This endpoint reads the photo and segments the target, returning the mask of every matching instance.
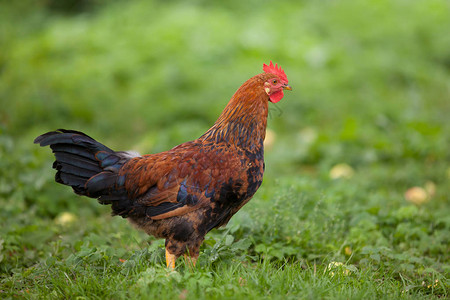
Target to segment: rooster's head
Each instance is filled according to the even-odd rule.
[[[284,95],[283,90],[292,90],[291,86],[288,84],[288,80],[286,75],[283,69],[277,65],[278,64],[273,65],[272,60],[269,65],[263,64],[263,71],[268,74],[275,75],[271,77],[265,81],[264,86],[265,91],[269,97],[269,99],[272,103],[276,103],[282,99]]]

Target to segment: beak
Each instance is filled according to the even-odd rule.
[[[283,89],[288,90],[290,90],[291,92],[292,88],[290,85],[287,84],[283,86]]]

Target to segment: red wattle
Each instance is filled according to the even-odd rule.
[[[272,94],[269,96],[270,100],[272,103],[276,103],[280,101],[283,98],[284,94],[282,90],[277,92],[276,92]]]

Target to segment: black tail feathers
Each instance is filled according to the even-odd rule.
[[[130,159],[137,155],[126,152],[118,152],[114,151],[81,132],[70,130],[59,129],[59,130],[46,133],[36,138],[34,143],[44,146],[48,146],[52,149],[56,159],[52,167],[57,170],[55,177],[56,182],[72,187],[75,193],[93,198],[97,198],[101,204],[112,204],[116,207],[122,201],[127,202],[127,196],[124,184],[125,179],[118,175],[120,168]]]

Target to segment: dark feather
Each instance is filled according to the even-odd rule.
[[[77,189],[83,188],[86,181],[86,180],[81,177],[74,175],[66,173],[64,173],[60,171],[61,172],[57,172],[55,179],[58,182],[67,185],[71,186],[74,188],[79,188]]]
[[[110,172],[108,171],[104,171],[92,177],[87,181],[85,186],[87,191],[88,195],[95,198],[102,196],[100,195],[111,193],[115,187],[117,180],[117,173]]]
[[[58,171],[55,176],[55,180],[59,183],[71,186],[77,194],[83,195],[95,198],[103,196],[111,195],[110,200],[122,201],[126,200],[126,192],[123,188],[124,178],[119,176],[117,172],[124,163],[130,159],[129,153],[121,152],[116,152],[96,141],[87,135],[78,131],[59,129],[59,130],[46,133],[36,138],[34,142],[44,146],[51,146],[56,159],[52,166]],[[118,178],[120,181],[118,185]]]
[[[97,172],[80,167],[70,164],[69,164],[59,161],[56,165],[55,169],[59,171],[63,170],[64,173],[66,173],[77,176],[86,180],[98,173]]]
[[[59,163],[60,162],[79,167],[84,169],[93,171],[98,173],[102,171],[102,170],[99,165],[99,162],[97,161],[69,153],[59,152],[55,152],[56,161]]]
[[[60,152],[69,153],[87,158],[93,160],[95,160],[95,155],[84,147],[73,144],[54,144],[50,146],[54,153],[55,152]]]
[[[184,206],[186,204],[184,203],[179,203],[163,202],[157,206],[153,206],[149,207],[146,208],[146,214],[148,217],[152,217],[166,213],[167,213],[176,209]]]

